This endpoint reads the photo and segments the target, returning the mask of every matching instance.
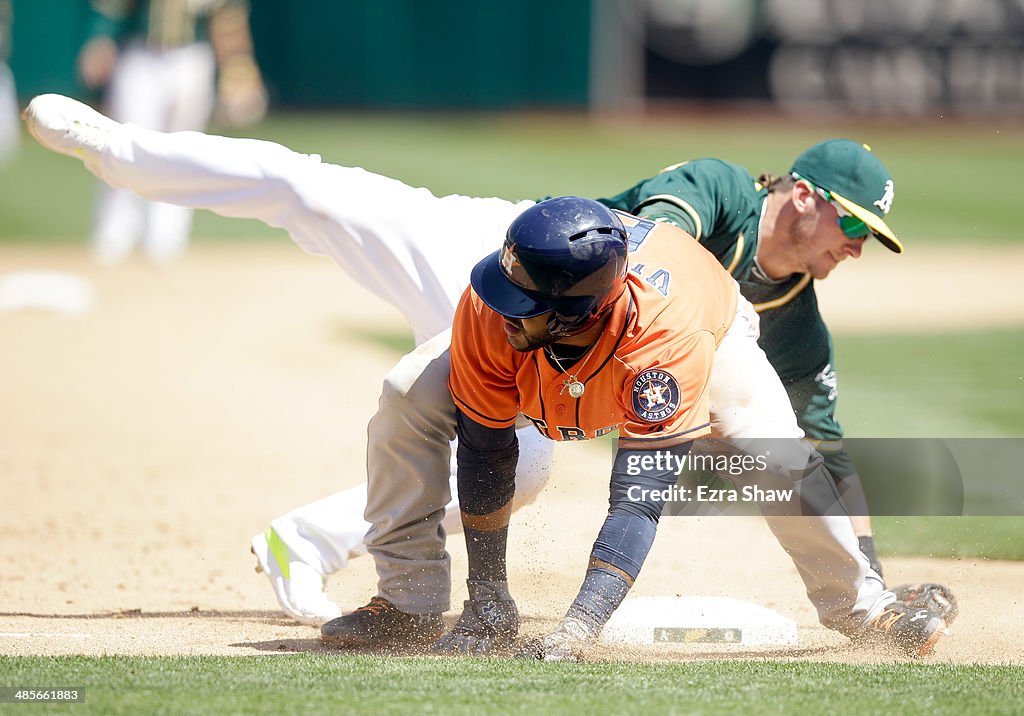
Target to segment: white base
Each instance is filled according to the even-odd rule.
[[[792,645],[798,643],[796,623],[770,609],[736,599],[715,597],[659,597],[628,597],[616,611],[604,628],[600,636],[601,642],[636,645],[673,644],[733,644],[745,646]]]
[[[63,314],[83,314],[92,309],[94,302],[94,292],[90,283],[83,279],[67,273],[47,271],[21,271],[0,275],[0,312],[23,310],[45,310]]]

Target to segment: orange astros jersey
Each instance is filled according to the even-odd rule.
[[[459,409],[476,422],[495,429],[511,426],[520,412],[532,420],[541,432],[553,440],[588,440],[620,429],[620,439],[656,443],[693,439],[710,433],[709,381],[714,351],[733,321],[737,302],[737,285],[713,255],[680,229],[619,213],[629,235],[629,269],[626,288],[597,343],[565,373],[550,364],[543,349],[519,353],[507,343],[503,318],[485,305],[470,287],[465,292],[456,311],[452,333],[450,390]],[[570,396],[565,384],[570,373],[586,385],[579,399]]]

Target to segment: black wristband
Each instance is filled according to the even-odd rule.
[[[873,539],[871,535],[857,537],[860,550],[867,558],[873,570],[882,578],[882,568],[876,553],[876,548]]]

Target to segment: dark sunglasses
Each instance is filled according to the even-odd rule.
[[[861,219],[853,215],[835,199],[829,191],[818,186],[794,172],[794,178],[801,179],[808,182],[814,189],[817,194],[832,205],[837,210],[837,222],[842,232],[847,238],[855,240],[862,240],[874,234],[872,229]]]

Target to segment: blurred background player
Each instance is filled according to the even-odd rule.
[[[267,108],[267,94],[254,57],[246,0],[91,0],[88,37],[77,58],[78,71],[83,84],[92,89],[104,88],[105,110],[114,119],[149,129],[171,131],[204,130],[216,110],[217,120],[242,126],[262,119]],[[100,185],[91,238],[94,258],[103,265],[113,265],[125,259],[140,242],[148,258],[156,264],[174,261],[186,247],[191,229],[192,209],[161,202],[147,202],[131,192]]]
[[[20,132],[18,117],[19,110],[13,75],[7,63],[11,48],[11,28],[13,17],[12,8],[10,0],[0,0],[0,164],[10,159],[18,147]]]

